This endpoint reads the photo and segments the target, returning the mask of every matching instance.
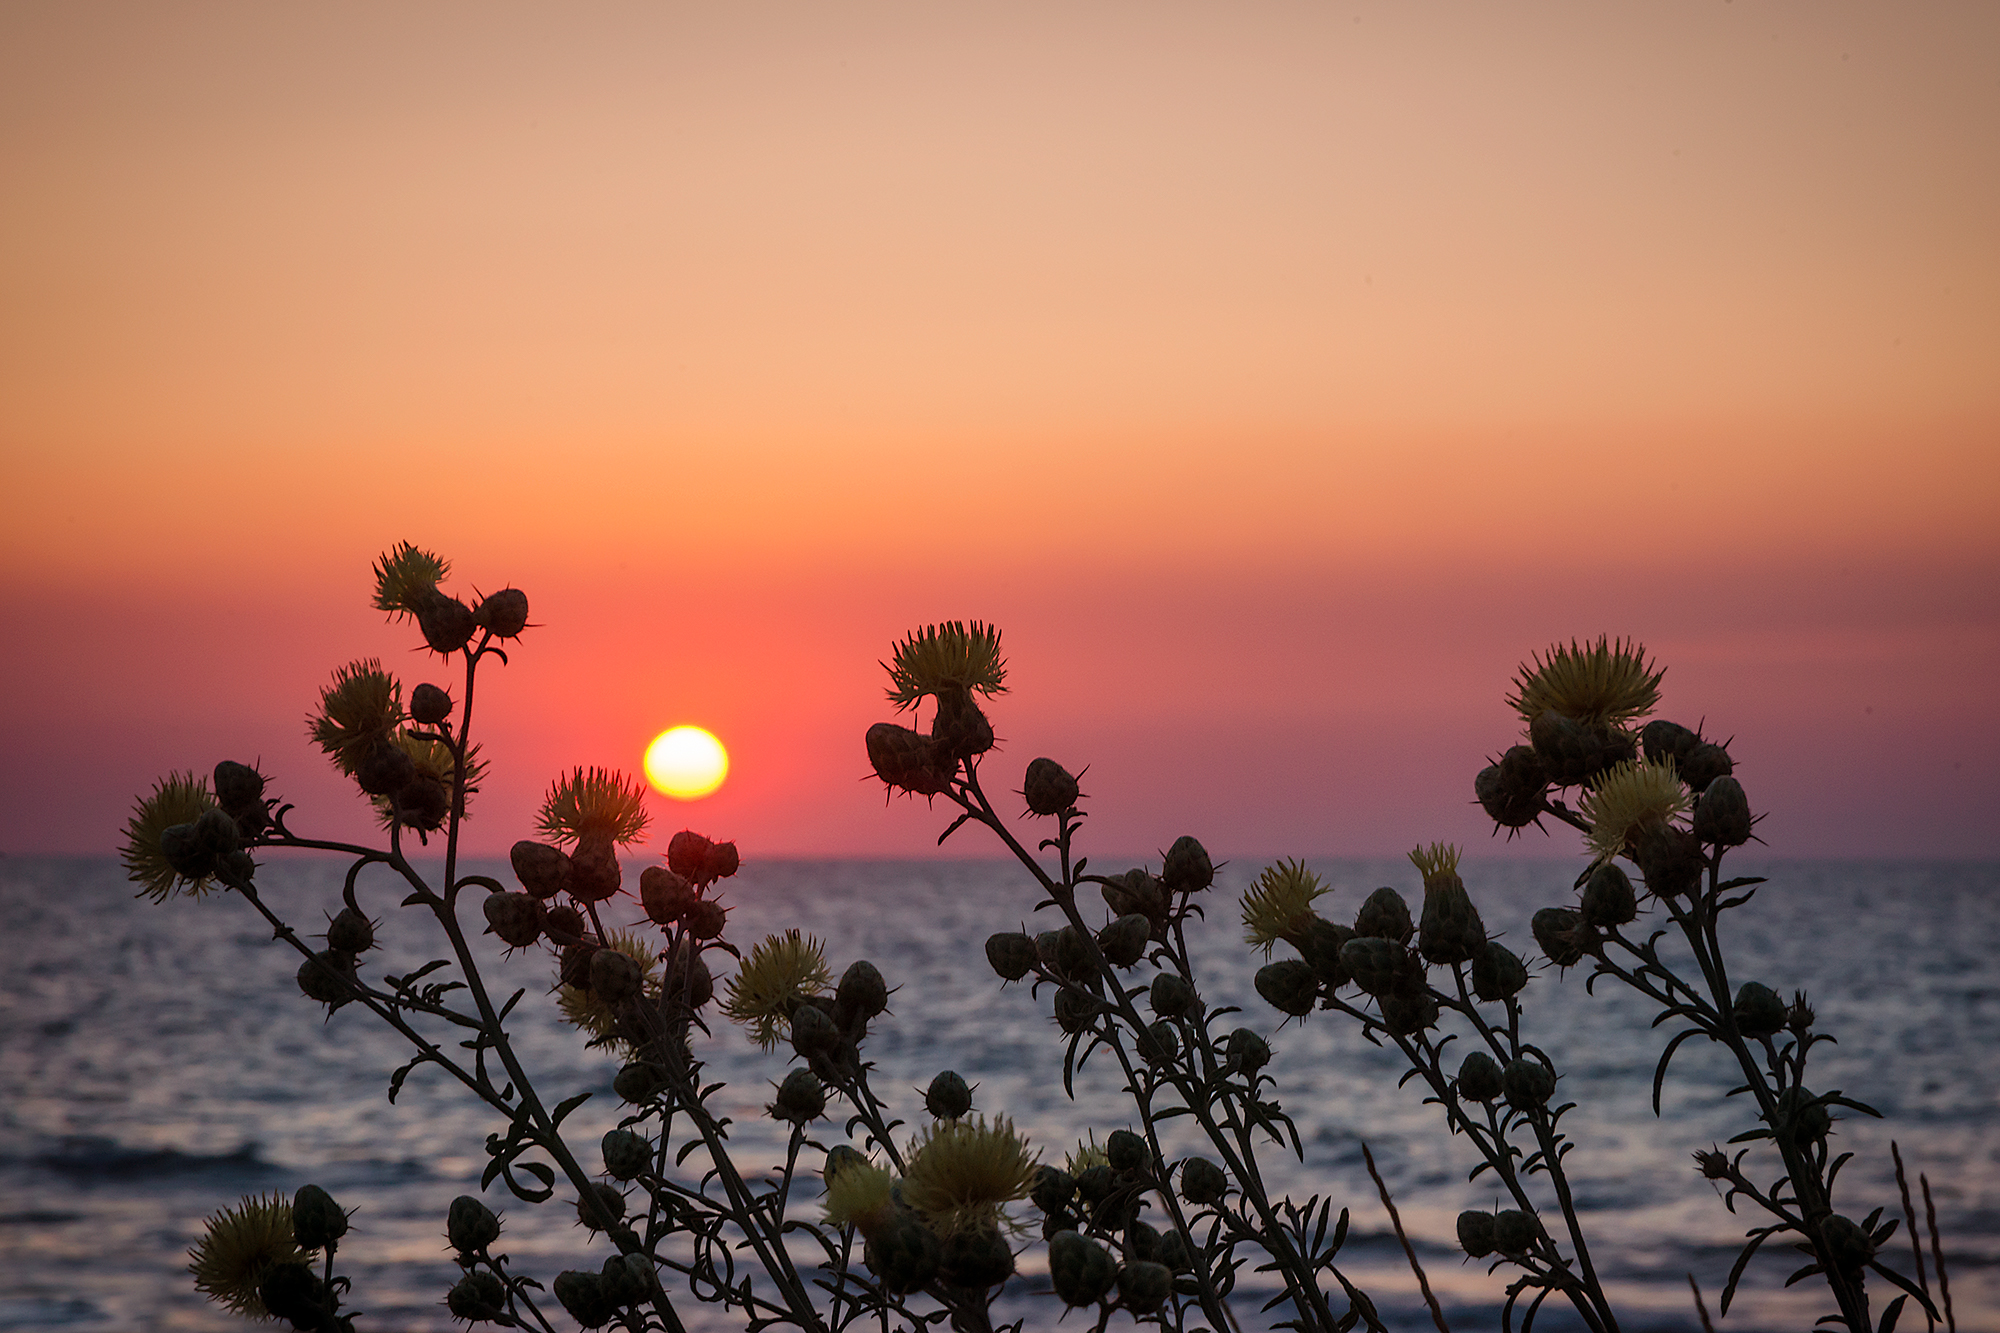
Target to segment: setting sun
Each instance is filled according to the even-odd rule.
[[[718,738],[704,728],[681,724],[663,732],[650,743],[644,755],[644,769],[651,783],[664,794],[679,800],[695,800],[712,793],[724,782],[729,770],[728,754]]]

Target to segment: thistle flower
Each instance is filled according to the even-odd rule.
[[[1456,845],[1437,843],[1411,851],[1409,859],[1422,875],[1425,895],[1418,933],[1419,952],[1428,961],[1445,965],[1473,960],[1487,941],[1483,923],[1457,871],[1461,851]]]
[[[791,1016],[805,998],[825,993],[832,980],[820,940],[791,928],[783,936],[771,935],[753,947],[728,986],[722,1009],[726,1017],[749,1028],[748,1036],[765,1050],[773,1050],[788,1033]]]
[[[1002,1222],[1001,1204],[1026,1198],[1038,1163],[1006,1117],[979,1117],[940,1122],[911,1142],[902,1200],[925,1217],[940,1237],[946,1239],[965,1227],[992,1227]]]
[[[1656,669],[1647,662],[1643,646],[1628,640],[1612,641],[1602,635],[1594,645],[1552,645],[1545,656],[1536,656],[1532,670],[1524,663],[1517,676],[1516,693],[1507,700],[1528,723],[1550,710],[1587,726],[1617,726],[1650,712],[1657,705],[1664,669]]]
[[[1312,905],[1317,898],[1330,891],[1299,861],[1282,861],[1264,870],[1242,901],[1242,918],[1246,943],[1262,946],[1268,958],[1276,942],[1282,939],[1298,945],[1306,936],[1314,916]]]
[[[1690,802],[1671,761],[1624,761],[1607,772],[1582,798],[1578,810],[1593,825],[1586,841],[1599,861],[1607,861],[1626,852],[1632,836],[1645,826],[1665,823],[1688,812]]]
[[[558,1006],[564,1020],[600,1041],[614,1036],[617,1024],[612,1008],[593,991],[564,983],[558,989]],[[649,945],[636,934],[613,930],[605,946],[627,956],[637,963],[646,982],[651,982],[658,961]]]
[[[976,690],[989,696],[1005,691],[1005,664],[1000,654],[1000,629],[974,620],[969,627],[962,622],[951,621],[917,630],[894,647],[892,661],[882,664],[892,678],[888,698],[900,709],[909,708],[926,695],[933,695],[944,689]]]
[[[196,822],[207,810],[217,807],[206,779],[191,773],[174,772],[156,783],[152,794],[136,804],[126,826],[127,840],[121,858],[131,881],[140,885],[139,894],[161,903],[183,886],[194,896],[201,896],[215,886],[210,878],[189,879],[175,872],[161,847],[161,836],[169,827]]]
[[[376,590],[373,601],[376,608],[396,616],[413,617],[417,615],[426,598],[449,573],[449,562],[403,541],[375,562]]]
[[[637,782],[625,774],[595,767],[585,769],[580,767],[553,783],[538,817],[537,829],[559,842],[575,843],[591,833],[607,836],[616,843],[629,844],[639,839],[651,819],[643,804],[643,790]]]
[[[868,1161],[850,1161],[828,1176],[823,1204],[827,1221],[836,1226],[854,1225],[866,1236],[875,1233],[894,1213],[896,1180],[890,1172]]]
[[[383,670],[378,658],[353,661],[335,671],[332,684],[323,689],[318,713],[307,720],[310,739],[332,758],[342,773],[352,777],[368,746],[378,737],[398,726],[404,719],[399,681]]]
[[[305,1256],[294,1240],[291,1202],[284,1194],[245,1196],[235,1208],[225,1208],[207,1219],[203,1238],[189,1251],[189,1271],[194,1277],[197,1291],[234,1313],[255,1318],[272,1318],[257,1294],[264,1275],[276,1264],[302,1262]]]
[[[1078,1177],[1093,1167],[1110,1165],[1108,1154],[1103,1147],[1096,1144],[1093,1130],[1086,1139],[1079,1142],[1076,1150],[1066,1155],[1064,1171],[1072,1177]]]
[[[404,729],[394,733],[390,740],[411,757],[417,781],[436,783],[448,792],[453,784],[456,772],[456,759],[449,745],[437,739]],[[468,797],[476,792],[488,766],[478,755],[478,747],[475,743],[468,752],[465,792]],[[396,805],[392,795],[370,797],[383,828],[392,827],[398,820]]]

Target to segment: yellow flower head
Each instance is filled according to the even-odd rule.
[[[201,896],[215,886],[212,879],[189,880],[177,874],[167,860],[159,842],[163,831],[178,824],[193,823],[216,804],[206,779],[191,773],[175,772],[156,783],[152,794],[138,803],[126,826],[127,840],[121,856],[130,880],[141,886],[139,893],[161,903],[183,886],[194,896]]]
[[[255,1318],[271,1318],[257,1294],[259,1284],[272,1265],[305,1259],[294,1240],[291,1201],[280,1193],[267,1196],[245,1196],[237,1207],[224,1209],[208,1218],[203,1238],[188,1253],[197,1291],[234,1313]]]
[[[612,1009],[593,993],[563,983],[558,989],[558,1006],[563,1019],[600,1041],[613,1038],[616,1022]],[[613,929],[605,946],[624,954],[638,963],[648,986],[653,981],[658,961],[648,944],[636,934]]]
[[[452,749],[440,740],[401,728],[391,739],[411,757],[418,778],[436,780],[449,790],[454,781],[456,764]],[[488,766],[478,755],[479,746],[475,743],[468,753],[466,792],[468,798],[476,792]],[[370,797],[384,828],[392,827],[395,822],[393,803],[389,796]]]
[[[1241,907],[1246,943],[1263,946],[1267,957],[1279,939],[1297,943],[1309,930],[1314,914],[1312,904],[1320,896],[1330,891],[1299,861],[1281,861],[1265,870],[1243,898]]]
[[[449,572],[449,562],[403,541],[375,562],[376,588],[374,603],[376,608],[397,616],[414,616],[421,608],[425,595],[433,591]]]
[[[1004,692],[1005,664],[1000,654],[1000,629],[975,621],[968,627],[962,622],[952,621],[926,627],[913,633],[894,647],[892,661],[882,664],[892,678],[888,697],[899,709],[911,707],[923,697],[950,688],[976,690],[988,696]]]
[[[1086,1171],[1096,1166],[1109,1166],[1108,1152],[1095,1142],[1094,1131],[1090,1131],[1086,1140],[1080,1141],[1076,1150],[1066,1155],[1064,1170],[1073,1177],[1080,1176]]]
[[[728,986],[722,1009],[725,1017],[750,1028],[748,1035],[765,1050],[775,1049],[800,1001],[825,992],[832,980],[820,941],[793,928],[782,936],[772,935],[753,947]]]
[[[342,773],[351,776],[364,755],[367,745],[377,736],[399,725],[404,717],[398,680],[383,670],[378,659],[356,660],[336,670],[331,685],[323,689],[319,712],[308,719],[309,737],[332,758]]]
[[[824,1198],[825,1214],[828,1222],[836,1226],[854,1225],[865,1235],[870,1235],[893,1215],[895,1200],[895,1178],[886,1170],[869,1161],[851,1163],[828,1179]]]
[[[628,775],[596,767],[578,768],[552,784],[537,821],[538,830],[558,841],[573,843],[591,834],[606,835],[619,844],[629,844],[640,838],[651,819],[644,805],[643,787]]]
[[[1663,671],[1648,664],[1642,645],[1627,640],[1611,641],[1602,635],[1594,645],[1552,645],[1545,656],[1536,656],[1532,670],[1524,663],[1518,674],[1514,694],[1507,700],[1529,724],[1550,709],[1584,725],[1618,726],[1650,712],[1657,704]]]
[[[947,1237],[966,1225],[998,1225],[1002,1203],[1026,1198],[1037,1163],[1008,1119],[980,1117],[940,1122],[912,1141],[902,1200],[925,1217],[940,1237]]]
[[[1620,762],[1597,780],[1595,788],[1585,792],[1578,808],[1592,826],[1587,842],[1599,861],[1608,861],[1626,851],[1633,833],[1650,824],[1660,824],[1687,813],[1691,803],[1670,759]]]
[[[1426,888],[1461,885],[1458,870],[1461,849],[1453,844],[1435,843],[1425,847],[1419,847],[1408,854],[1408,858],[1421,874]]]

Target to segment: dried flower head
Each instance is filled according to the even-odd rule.
[[[225,1208],[207,1219],[203,1238],[188,1252],[197,1290],[232,1312],[254,1318],[271,1318],[257,1294],[262,1277],[275,1264],[302,1261],[305,1256],[294,1241],[291,1202],[285,1195],[277,1194],[245,1196],[235,1208]]]
[[[766,1050],[772,1050],[786,1034],[792,1014],[806,997],[823,994],[832,982],[821,941],[792,928],[783,935],[771,935],[753,947],[728,986],[722,1009],[726,1017],[749,1028],[749,1037]]]
[[[1241,901],[1246,943],[1263,946],[1267,958],[1278,941],[1302,938],[1310,928],[1314,914],[1312,904],[1316,899],[1329,891],[1300,861],[1280,861],[1265,870]]]
[[[1537,655],[1532,669],[1524,663],[1517,677],[1515,694],[1507,700],[1529,724],[1548,710],[1588,726],[1617,726],[1650,712],[1659,703],[1659,684],[1665,672],[1648,664],[1642,645],[1626,640],[1612,641],[1602,635],[1594,645],[1552,645],[1545,656]]]
[[[540,812],[536,828],[557,841],[572,843],[591,834],[609,836],[615,843],[630,844],[642,835],[650,821],[640,784],[626,774],[595,767],[579,768],[553,783]]]
[[[1000,654],[1000,629],[975,621],[969,626],[956,620],[926,627],[909,635],[893,649],[893,661],[882,664],[892,678],[888,697],[899,709],[911,707],[923,697],[949,688],[976,690],[988,696],[1004,692],[1005,664]]]
[[[1594,789],[1586,791],[1579,805],[1580,812],[1593,826],[1586,842],[1599,861],[1607,861],[1624,853],[1633,834],[1646,825],[1661,824],[1687,813],[1690,801],[1671,760],[1622,761],[1602,776]]]
[[[156,783],[151,795],[138,802],[126,826],[127,840],[121,856],[130,880],[141,886],[139,893],[161,903],[182,888],[199,897],[216,885],[211,878],[190,879],[176,873],[161,847],[161,836],[169,827],[193,823],[216,804],[206,779],[191,773],[174,772]]]
[[[912,1142],[903,1189],[903,1201],[923,1215],[942,1239],[967,1226],[994,1226],[1002,1220],[1001,1204],[1026,1198],[1038,1163],[1006,1117],[979,1117],[938,1122]]]
[[[616,1018],[611,1008],[594,992],[563,983],[558,990],[558,1006],[564,1020],[591,1035],[594,1042],[615,1040]],[[653,981],[658,961],[647,942],[634,933],[612,930],[605,946],[631,958],[638,964],[647,985]]]
[[[1439,881],[1455,881],[1458,877],[1458,866],[1462,850],[1453,844],[1435,843],[1426,847],[1421,846],[1409,853],[1408,858],[1419,871],[1427,888]]]
[[[426,598],[449,573],[449,562],[403,541],[375,562],[376,588],[374,603],[376,608],[396,616],[415,617]]]
[[[354,661],[336,670],[331,685],[323,689],[319,711],[308,719],[309,737],[332,758],[343,774],[352,775],[369,744],[404,721],[400,683],[383,669],[377,658]]]
[[[827,1180],[824,1207],[827,1220],[835,1226],[855,1225],[866,1236],[874,1231],[893,1214],[896,1182],[890,1172],[868,1161],[853,1161],[842,1167]]]

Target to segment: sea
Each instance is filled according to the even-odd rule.
[[[113,859],[0,858],[5,963],[0,968],[0,1330],[222,1330],[243,1324],[194,1292],[186,1263],[207,1215],[248,1195],[319,1183],[354,1214],[339,1256],[363,1330],[412,1333],[456,1327],[441,1302],[456,1273],[442,1234],[449,1201],[478,1187],[495,1115],[432,1070],[412,1073],[393,1105],[386,1096],[402,1040],[356,1006],[329,1016],[295,988],[296,958],[240,898],[138,900]],[[1732,976],[1807,993],[1832,1044],[1814,1050],[1810,1085],[1872,1105],[1880,1121],[1849,1112],[1835,1124],[1835,1148],[1855,1155],[1839,1176],[1835,1205],[1853,1217],[1902,1215],[1890,1146],[1899,1145],[1920,1226],[1928,1180],[1958,1329],[2000,1330],[2000,863],[1770,862],[1744,867],[1770,880],[1726,921]],[[1066,1094],[1049,995],[999,981],[982,957],[989,932],[1051,925],[1021,869],[998,861],[751,861],[725,886],[730,939],[746,949],[768,933],[797,927],[822,939],[835,970],[865,957],[897,988],[866,1049],[880,1093],[913,1128],[923,1121],[921,1089],[945,1067],[971,1082],[978,1111],[1008,1115],[1048,1161],[1132,1121],[1114,1064],[1090,1061]],[[1695,1042],[1681,1048],[1655,1115],[1650,1079],[1672,1027],[1622,987],[1542,969],[1525,992],[1526,1030],[1561,1068],[1571,1177],[1592,1249],[1628,1333],[1700,1330],[1690,1275],[1720,1331],[1800,1333],[1832,1305],[1816,1278],[1784,1286],[1802,1258],[1776,1244],[1755,1259],[1725,1320],[1718,1299],[1753,1212],[1731,1212],[1691,1156],[1755,1126],[1723,1051]],[[1244,944],[1236,903],[1263,863],[1244,859],[1223,867],[1193,937],[1203,994],[1270,1038],[1278,1101],[1297,1124],[1304,1153],[1270,1144],[1264,1173],[1298,1199],[1319,1192],[1350,1213],[1340,1265],[1397,1331],[1434,1328],[1362,1156],[1371,1149],[1452,1330],[1497,1330],[1509,1272],[1466,1259],[1453,1241],[1457,1213],[1497,1205],[1491,1178],[1468,1180],[1475,1154],[1400,1077],[1402,1061],[1336,1014],[1284,1022],[1251,987],[1262,952]],[[546,1101],[593,1092],[567,1124],[585,1162],[620,1112],[610,1084],[617,1065],[556,1017],[546,953],[504,954],[490,935],[481,942],[494,990],[526,989],[513,1030]],[[699,1045],[741,1164],[755,1172],[781,1160],[784,1136],[763,1111],[789,1064],[719,1018]],[[1467,862],[1466,880],[1490,930],[1528,957],[1533,910],[1573,900],[1574,862]],[[502,1250],[545,1283],[563,1268],[597,1267],[609,1251],[561,1200],[528,1206],[495,1187],[483,1195],[505,1218]],[[358,887],[385,944],[366,964],[375,977],[441,956],[434,923],[373,868]],[[340,861],[274,858],[259,872],[266,899],[302,930],[320,930],[339,905]],[[1408,863],[1328,859],[1310,864],[1334,890],[1324,914],[1349,913],[1379,884],[1419,895]],[[1000,1309],[1038,1329],[1059,1323],[1040,1241],[1027,1245]],[[1271,1327],[1269,1277],[1247,1273],[1230,1304],[1244,1330]],[[741,1320],[683,1297],[682,1319],[700,1333],[741,1327]],[[1905,1274],[1915,1263],[1902,1227],[1883,1256]],[[1577,1329],[1575,1314],[1550,1302],[1536,1327]],[[813,1214],[818,1182],[804,1180],[792,1207]],[[1167,1141],[1177,1155],[1202,1147],[1178,1127]],[[1871,1279],[1876,1311],[1893,1292]],[[506,879],[501,863],[467,867]],[[1912,1308],[1898,1327],[1926,1327]],[[838,1121],[814,1127],[831,1144]]]

